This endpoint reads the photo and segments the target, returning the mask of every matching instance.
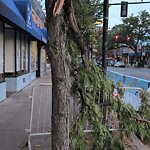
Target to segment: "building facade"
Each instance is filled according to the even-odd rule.
[[[0,3],[0,101],[4,100],[8,93],[17,92],[29,84],[35,79],[43,75],[46,71],[46,55],[45,46],[47,42],[46,27],[45,29],[43,24],[38,25],[33,18],[33,11],[37,17],[36,10],[33,9],[31,1],[29,0],[1,0]],[[40,20],[40,17],[37,18],[42,22],[44,22]]]

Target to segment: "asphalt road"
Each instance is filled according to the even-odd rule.
[[[109,70],[120,73],[125,75],[132,76],[137,78],[144,79],[150,81],[150,68],[143,68],[129,67],[124,68],[114,67],[107,67],[107,70]]]

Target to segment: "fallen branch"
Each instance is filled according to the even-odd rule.
[[[87,61],[87,54],[88,50],[84,41],[83,40],[82,35],[78,27],[76,19],[74,12],[73,4],[72,0],[66,0],[65,2],[66,8],[65,6],[65,10],[67,14],[69,22],[70,22],[71,28],[74,34],[75,40],[77,41],[78,45],[81,50],[81,54],[83,61],[83,65],[84,63],[85,68],[88,68],[89,65]]]
[[[138,121],[146,123],[150,129],[150,121],[146,120],[148,119],[143,118],[140,116],[134,116],[133,118],[137,120]]]

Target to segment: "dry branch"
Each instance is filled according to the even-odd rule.
[[[150,121],[146,120],[148,119],[142,118],[142,117],[138,115],[139,116],[134,116],[134,120],[135,119],[138,121],[146,123],[150,129]]]
[[[70,22],[71,28],[74,34],[75,40],[77,41],[78,45],[81,50],[81,53],[83,60],[84,65],[87,69],[89,65],[88,64],[87,59],[86,61],[87,57],[87,54],[88,50],[85,43],[82,38],[82,35],[78,27],[74,11],[73,2],[72,0],[67,0],[65,1],[66,7],[65,7],[66,9],[65,10],[67,14],[69,22]]]
[[[57,0],[55,3],[53,11],[53,15],[56,16],[60,14],[63,6],[64,5],[64,1],[66,0]]]

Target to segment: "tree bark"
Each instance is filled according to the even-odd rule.
[[[68,113],[69,105],[68,101],[69,81],[69,57],[68,55],[69,53],[66,47],[66,31],[65,27],[64,18],[62,14],[53,14],[55,4],[56,0],[46,0],[47,23],[48,31],[48,38],[49,42],[48,47],[48,55],[50,58],[52,74],[52,126],[51,130],[52,134],[52,150],[68,150],[69,148],[69,117]]]

